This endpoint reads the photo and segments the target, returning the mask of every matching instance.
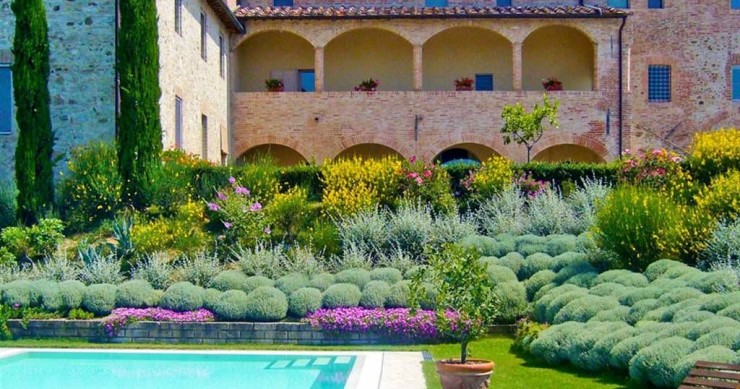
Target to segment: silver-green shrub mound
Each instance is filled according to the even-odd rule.
[[[502,266],[506,267],[510,269],[515,273],[518,273],[523,265],[525,260],[523,256],[516,252],[510,252],[500,257],[496,264]]]
[[[622,295],[628,292],[632,288],[625,287],[624,285],[612,282],[607,282],[598,284],[589,289],[589,294],[597,296],[609,296],[617,298]]]
[[[221,292],[218,297],[214,300],[211,308],[219,320],[233,321],[244,320],[247,318],[247,309],[250,301],[246,293],[241,290],[229,290],[225,292]]]
[[[544,322],[552,323],[557,315],[561,309],[571,302],[580,298],[588,295],[586,289],[580,288],[579,289],[568,292],[558,295],[550,301],[545,311]]]
[[[502,283],[511,282],[517,282],[518,280],[516,274],[512,270],[507,267],[498,265],[490,265],[487,269],[488,278],[492,285],[497,285]]]
[[[508,282],[500,283],[494,286],[494,293],[498,299],[499,315],[496,320],[503,323],[514,323],[518,318],[522,317],[527,307],[526,290],[522,282],[510,281]]]
[[[205,289],[203,297],[203,307],[209,310],[213,311],[216,302],[218,298],[223,292],[217,289],[211,288],[207,288],[209,289]]]
[[[620,284],[629,287],[646,287],[649,283],[648,279],[644,275],[626,270],[609,270],[599,275],[594,284],[599,284],[609,282]]]
[[[556,277],[554,282],[561,284],[566,282],[573,277],[582,276],[586,274],[592,275],[592,280],[595,280],[597,273],[596,269],[590,264],[586,262],[578,262],[566,266],[556,272]],[[590,285],[586,285],[588,286],[583,287],[590,287]]]
[[[740,351],[740,327],[725,327],[712,330],[712,331],[701,336],[694,342],[694,350],[697,350],[717,345],[730,348],[735,351]]]
[[[284,293],[277,289],[272,287],[259,287],[247,295],[247,302],[245,316],[247,320],[258,321],[279,321],[286,317],[288,310],[288,303],[287,298]]]
[[[687,266],[680,262],[667,259],[661,259],[654,262],[647,266],[644,273],[648,280],[652,282],[660,277],[669,270],[675,268],[686,268]]]
[[[322,306],[327,309],[347,307],[356,307],[359,305],[362,294],[361,290],[357,285],[348,283],[339,283],[331,286],[323,293],[322,300]]]
[[[316,311],[322,307],[322,294],[319,289],[307,287],[308,288],[302,288],[297,290],[290,295],[288,299],[288,311],[291,316],[300,318],[305,317],[309,314]]]
[[[130,280],[118,285],[116,292],[116,307],[137,308],[143,308],[151,305],[151,300],[154,290],[148,282],[143,280]]]
[[[659,339],[657,333],[651,332],[643,332],[632,337],[624,339],[613,346],[610,355],[609,363],[611,367],[621,370],[627,370],[629,367],[629,362],[635,354],[644,348],[650,345],[655,341]]]
[[[532,300],[537,292],[544,286],[552,282],[556,276],[555,273],[550,270],[543,270],[536,273],[524,281],[524,285],[526,289],[527,295],[528,300]]]
[[[287,295],[289,295],[295,291],[302,288],[310,286],[310,281],[309,277],[302,274],[295,273],[291,273],[280,278],[275,281],[275,288],[280,290]]]
[[[713,272],[704,273],[699,277],[689,280],[688,286],[698,289],[705,293],[725,293],[738,291],[739,287],[738,275],[734,271],[726,270],[711,271]]]
[[[627,318],[627,322],[632,325],[633,325],[642,320],[645,315],[649,312],[659,307],[658,299],[646,299],[644,300],[640,300],[630,307],[630,311]]]
[[[551,270],[557,273],[562,269],[568,266],[586,263],[588,263],[588,255],[584,253],[576,252],[567,252],[554,257],[553,258],[553,264]]]
[[[551,235],[547,237],[547,242],[545,245],[545,252],[552,256],[556,256],[566,252],[576,251],[576,247],[577,239],[575,235],[568,235],[563,234],[559,235]]]
[[[531,343],[530,348],[531,352],[551,364],[559,364],[568,361],[568,351],[572,342],[575,340],[577,335],[583,332],[585,324],[576,322],[569,322],[561,325],[553,326],[541,332],[537,338]]]
[[[495,256],[499,257],[507,253],[502,253],[496,248],[497,240],[493,238],[487,236],[477,235],[471,235],[460,240],[459,244],[465,247],[472,247],[476,249],[482,256]]]
[[[553,258],[549,255],[545,253],[539,253],[528,256],[523,262],[518,274],[519,279],[524,280],[528,279],[540,271],[550,269],[553,264]]]
[[[335,283],[335,275],[328,273],[323,273],[315,276],[310,280],[309,285],[310,287],[318,289],[324,291],[328,288]]]
[[[169,287],[165,292],[160,300],[159,305],[160,307],[176,311],[190,311],[198,309],[203,306],[205,292],[203,288],[194,285],[188,282],[178,282]]]
[[[564,294],[575,291],[579,291],[583,295],[587,295],[587,290],[570,284],[550,287],[544,294],[540,296],[544,289],[549,287],[547,286],[556,284],[548,284],[538,291],[533,301],[535,305],[534,310],[535,319],[540,323],[547,322],[547,309],[550,303],[556,298]]]
[[[409,306],[410,290],[409,283],[408,279],[395,284],[391,286],[391,290],[389,295],[386,301],[386,307],[391,308],[404,308]]]
[[[388,267],[378,268],[374,269],[370,272],[370,276],[371,280],[376,281],[383,281],[391,285],[397,283],[403,279],[403,275],[401,271],[397,269]]]
[[[371,281],[370,272],[364,269],[359,269],[350,269],[344,270],[340,272],[335,275],[337,283],[343,284],[344,283],[353,284],[360,288],[364,287],[364,285]]]
[[[223,291],[234,290],[240,290],[247,292],[247,282],[248,277],[240,271],[234,270],[226,270],[215,276],[210,282],[209,287]]]
[[[605,297],[588,295],[572,300],[561,308],[553,318],[553,323],[557,324],[569,321],[584,322],[588,321],[598,313],[602,311],[606,311],[620,306],[619,302],[614,297]]]
[[[52,281],[36,281],[34,284],[34,288],[38,296],[38,305],[48,312],[54,312],[63,310],[64,306],[57,283]]]
[[[32,305],[33,296],[32,295],[32,282],[27,280],[17,280],[2,285],[2,301],[5,305],[14,306],[28,307]]]
[[[391,292],[391,287],[387,282],[378,280],[369,282],[362,290],[362,295],[360,301],[360,306],[367,308],[383,308],[387,299]]]
[[[740,302],[739,302],[717,312],[717,315],[722,316],[728,317],[740,322]]]
[[[251,276],[247,278],[245,282],[243,291],[248,294],[260,287],[273,287],[275,283],[272,279],[268,278],[265,276],[261,276]]]
[[[568,347],[565,351],[568,360],[574,365],[582,369],[590,371],[595,371],[600,368],[595,361],[592,360],[589,351],[592,350],[597,342],[607,335],[623,329],[630,326],[623,323],[609,322],[590,322],[583,327],[583,331],[575,334],[574,338],[569,342]]]
[[[610,358],[612,350],[619,342],[632,337],[639,331],[632,326],[624,326],[624,327],[606,334],[596,341],[591,349],[586,351],[583,358],[589,362],[586,365],[589,369],[594,371],[606,369],[610,367]]]
[[[663,305],[671,305],[683,301],[692,299],[696,299],[705,296],[702,292],[696,289],[692,288],[684,287],[685,288],[680,288],[669,290],[662,294],[658,299],[659,303]]]
[[[734,292],[730,293],[714,293],[707,296],[704,302],[701,307],[702,310],[704,310],[716,313],[728,307],[737,303],[740,299],[740,292]]]
[[[657,299],[662,296],[665,291],[663,289],[651,286],[643,288],[632,288],[628,290],[623,294],[619,296],[619,301],[623,304],[628,306],[632,306],[639,302],[639,301],[651,299]]]
[[[82,302],[82,307],[86,310],[93,313],[97,316],[104,316],[109,314],[115,308],[116,296],[116,286],[111,284],[94,284],[88,286],[85,290]]]
[[[625,306],[620,305],[616,307],[608,310],[599,312],[587,322],[613,322],[626,323],[630,312],[630,308]]]
[[[64,309],[69,310],[78,308],[81,306],[86,286],[82,282],[74,280],[68,280],[70,281],[65,281],[58,284],[59,292]]]
[[[694,340],[719,328],[731,328],[740,329],[740,323],[732,319],[722,316],[718,316],[712,319],[703,321],[695,324],[692,330],[688,333],[688,338]]]
[[[668,337],[638,351],[630,361],[629,372],[631,378],[639,382],[650,382],[659,387],[672,387],[675,374],[680,360],[692,351],[693,342],[684,338],[678,337]]]

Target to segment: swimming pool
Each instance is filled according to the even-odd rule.
[[[371,355],[353,353],[221,352],[144,351],[134,350],[16,350],[0,352],[0,387],[19,389],[94,389],[102,388],[111,389],[159,389],[168,388],[187,389],[265,388],[328,389],[372,387],[367,377],[362,378],[362,367],[373,359]]]

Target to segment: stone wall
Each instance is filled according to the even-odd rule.
[[[203,155],[202,115],[207,116],[207,156],[210,161],[220,162],[222,146],[228,152],[228,109],[229,105],[227,83],[229,76],[228,58],[230,37],[223,24],[204,0],[183,0],[182,23],[182,36],[175,31],[175,18],[174,1],[157,1],[159,24],[160,62],[160,84],[163,92],[160,101],[160,113],[163,132],[163,144],[165,149],[175,148],[175,100],[177,95],[183,102],[183,141],[182,148],[188,152]],[[200,16],[201,12],[205,13],[207,20],[207,61],[201,57],[201,37]],[[221,77],[220,68],[220,59],[219,36],[223,36],[226,47],[225,72]]]
[[[55,134],[55,156],[65,156],[73,147],[86,144],[93,140],[110,141],[114,139],[115,131],[115,75],[114,71],[115,53],[115,0],[84,1],[80,0],[45,0],[49,31],[50,53],[50,65],[49,90],[51,98],[51,111],[52,127]],[[0,0],[0,61],[9,63],[12,59],[10,54],[14,33],[14,17],[10,6],[11,0]],[[14,156],[18,130],[15,126],[11,135],[0,135],[0,178],[14,177]],[[56,167],[56,176],[67,167],[63,158]]]

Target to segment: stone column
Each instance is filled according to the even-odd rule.
[[[324,47],[315,47],[315,62],[314,66],[315,76],[315,92],[319,93],[323,92],[324,88]]]
[[[423,49],[421,45],[413,45],[413,73],[414,91],[422,91],[423,87]]]
[[[523,80],[522,57],[522,42],[512,42],[512,49],[513,81],[513,89],[516,91],[521,91],[523,88]]]

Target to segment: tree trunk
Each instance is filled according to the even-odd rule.
[[[465,337],[461,339],[461,364],[465,364],[467,360],[468,348],[468,344],[469,342],[467,337]]]

